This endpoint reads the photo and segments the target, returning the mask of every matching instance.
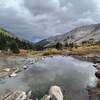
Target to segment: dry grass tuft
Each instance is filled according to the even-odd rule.
[[[45,56],[51,55],[55,55],[62,54],[62,51],[61,50],[53,49],[45,49],[47,50],[43,51],[42,55]]]

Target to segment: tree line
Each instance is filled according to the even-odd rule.
[[[100,39],[97,41],[94,40],[96,39],[91,38],[88,40],[83,41],[79,44],[78,44],[74,42],[68,42],[66,39],[63,43],[59,42],[55,43],[57,44],[52,45],[49,47],[44,47],[40,45],[38,45],[36,46],[36,50],[42,50],[48,48],[55,48],[59,50],[63,49],[64,48],[69,48],[69,49],[73,48],[77,48],[81,46],[89,46],[100,45]]]
[[[4,32],[0,32],[0,50],[5,50],[6,52],[9,48],[13,53],[19,53],[20,51],[20,49],[25,49],[26,50],[30,49],[34,49],[34,48],[33,44],[27,41],[23,40],[21,40],[17,37],[12,37],[8,35],[4,34]]]

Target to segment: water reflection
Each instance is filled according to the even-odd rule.
[[[77,60],[71,57],[54,56],[53,58],[49,57],[45,59],[45,60],[41,62],[37,62],[34,66],[27,71],[27,73],[24,73],[24,81],[28,83],[29,87],[31,87],[33,90],[33,94],[36,95],[36,90],[42,93],[46,92],[47,88],[54,84],[59,85],[63,90],[65,94],[65,95],[69,95],[72,100],[88,100],[87,97],[85,89],[88,86],[86,85],[91,85],[91,86],[95,85],[95,79],[96,81],[94,74],[95,70],[96,69],[92,67],[92,63],[89,63]]]
[[[62,88],[64,95],[68,95],[71,99],[72,100],[88,100],[88,98],[87,94],[85,90],[88,84],[89,85],[93,86],[95,85],[95,81],[96,79],[94,75],[95,71],[95,68],[92,67],[92,63],[91,63],[80,61],[71,57],[61,56],[56,56],[52,57],[48,57],[43,60],[40,61],[36,63],[31,67],[27,70],[23,72],[22,72],[15,78],[11,79],[7,79],[5,82],[5,84],[0,84],[0,90],[1,88],[2,87],[6,87],[4,86],[11,88],[24,89],[30,88],[33,92],[33,96],[34,98],[43,96],[47,92],[51,85],[58,85]]]

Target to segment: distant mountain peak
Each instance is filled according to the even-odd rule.
[[[80,43],[83,41],[88,40],[92,38],[96,41],[100,40],[100,23],[98,24],[94,24],[81,26],[74,29],[64,34],[62,34],[55,36],[50,37],[41,41],[36,43],[36,45],[40,45],[44,47],[47,46],[48,48],[48,44],[50,46],[51,44],[51,46],[57,43],[58,42],[63,42],[64,44],[65,41],[77,43],[79,44]]]

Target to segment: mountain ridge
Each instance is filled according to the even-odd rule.
[[[44,39],[36,43],[37,46],[40,45],[43,47],[50,47],[51,45],[51,47],[57,43],[58,42],[60,42],[65,43],[66,41],[69,42],[73,42],[79,44],[84,41],[88,40],[92,38],[96,41],[98,41],[100,38],[100,23],[96,24],[94,24],[81,26],[73,29],[70,31],[66,33],[55,36],[52,36],[46,39]]]

